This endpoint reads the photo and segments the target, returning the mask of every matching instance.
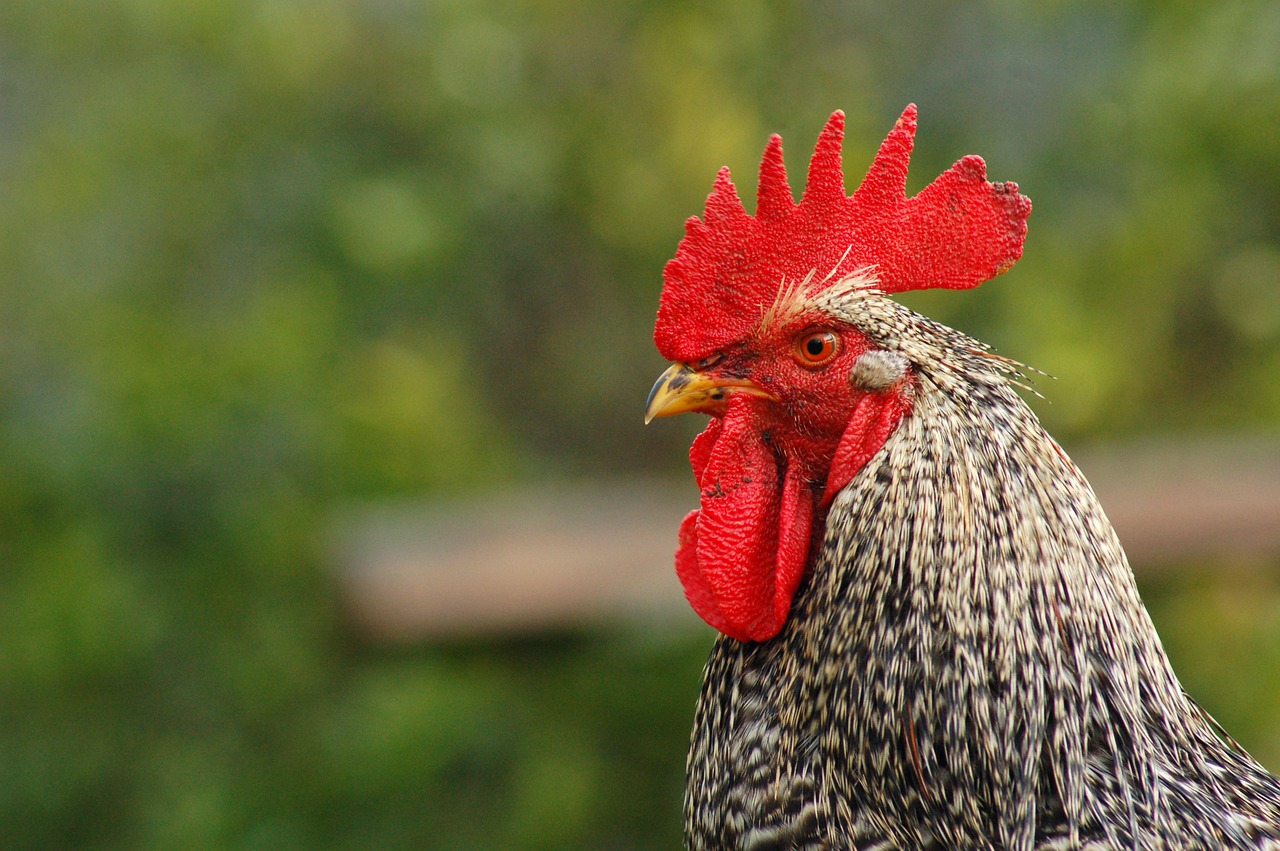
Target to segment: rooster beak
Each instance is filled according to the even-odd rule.
[[[775,401],[775,397],[747,379],[719,377],[701,373],[682,363],[673,363],[658,379],[648,396],[645,418],[646,425],[657,417],[670,416],[688,412],[714,413],[723,411],[731,394],[740,393]]]

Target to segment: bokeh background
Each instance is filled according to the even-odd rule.
[[[662,266],[724,163],[749,195],[767,133],[782,132],[797,176],[822,123],[835,107],[848,112],[847,168],[853,184],[905,103],[921,107],[913,191],[964,153],[982,153],[994,179],[1015,179],[1036,202],[1025,257],[1013,272],[974,293],[917,294],[912,303],[1052,375],[1036,410],[1071,451],[1173,438],[1275,439],[1280,427],[1280,6],[1271,0],[947,3],[580,0],[100,0],[92,3],[4,0],[0,15],[0,839],[5,848],[666,849],[678,847],[684,747],[710,631],[692,623],[613,619],[553,628],[392,643],[355,627],[344,607],[333,537],[352,507],[463,499],[483,514],[488,496],[543,482],[681,473],[693,422],[639,426],[644,397],[662,364],[650,341]],[[1187,687],[1253,752],[1280,769],[1280,579],[1273,559],[1229,559],[1154,573],[1143,589]]]

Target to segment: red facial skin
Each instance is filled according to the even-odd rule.
[[[741,640],[763,641],[777,634],[785,622],[795,592],[804,575],[810,549],[821,536],[828,503],[882,445],[909,407],[909,378],[882,393],[857,389],[848,379],[854,363],[870,346],[859,332],[812,316],[801,318],[760,338],[730,349],[702,373],[711,378],[748,379],[775,399],[728,390],[726,405],[694,443],[689,456],[701,491],[701,508],[684,518],[675,564],[690,603],[707,622],[725,634]],[[831,331],[836,344],[834,354],[817,365],[809,364],[802,345],[811,335]]]

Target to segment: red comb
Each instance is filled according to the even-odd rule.
[[[909,104],[881,146],[861,186],[850,197],[845,194],[841,158],[845,116],[839,110],[832,115],[816,142],[803,199],[796,204],[787,180],[780,137],[772,135],[761,159],[756,216],[747,214],[725,167],[718,175],[702,219],[690,218],[674,259],[667,263],[654,338],[660,353],[670,360],[692,362],[745,338],[776,299],[781,288],[812,276],[811,294],[862,267],[873,267],[877,288],[888,293],[933,288],[970,289],[1004,271],[1021,256],[1031,204],[1014,183],[989,183],[982,158],[973,155],[962,158],[915,197],[906,198],[905,185],[916,126],[917,107]]]

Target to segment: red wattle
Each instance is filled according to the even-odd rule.
[[[780,630],[789,613],[792,600],[805,572],[813,530],[815,494],[808,482],[789,468],[784,481],[779,522],[774,608],[775,625],[767,637],[771,637]]]
[[[680,528],[675,568],[691,607],[710,625],[728,636],[745,641],[763,641],[773,637],[782,629],[807,566],[815,519],[881,447],[910,408],[909,396],[899,392],[866,394],[858,403],[832,458],[826,487],[820,502],[806,477],[773,450],[747,405],[732,405],[724,417],[713,419],[691,446],[690,461],[701,491],[701,508],[687,514]]]
[[[836,496],[883,446],[888,437],[910,408],[909,396],[901,392],[868,393],[860,399],[841,438],[832,461],[820,506],[824,510]]]
[[[679,532],[679,543],[675,563],[677,575],[683,585],[686,597],[694,610],[710,625],[723,633],[731,627],[721,611],[716,593],[698,565],[697,552],[697,528],[701,510],[693,510],[685,517],[681,524]],[[690,449],[690,462],[700,488],[708,485],[706,474],[717,439],[721,431],[722,419],[712,418],[705,430],[696,437]]]
[[[676,573],[682,584],[686,598],[697,614],[717,631],[726,632],[729,625],[720,609],[715,592],[697,563],[697,525],[701,510],[695,509],[684,518],[679,529],[679,546],[676,553],[675,562]]]
[[[690,450],[690,462],[697,482],[700,488],[705,487],[709,484],[703,480],[711,458],[713,449],[720,434],[723,420],[712,417],[706,429],[695,438]]]
[[[814,499],[812,491],[799,475],[788,475],[783,462],[763,437],[747,406],[732,406],[723,418],[714,421],[694,443],[689,456],[701,489],[701,509],[687,516],[681,528],[676,568],[691,606],[712,626],[735,639],[760,641],[775,636],[785,622],[795,590],[804,574],[812,526]]]

